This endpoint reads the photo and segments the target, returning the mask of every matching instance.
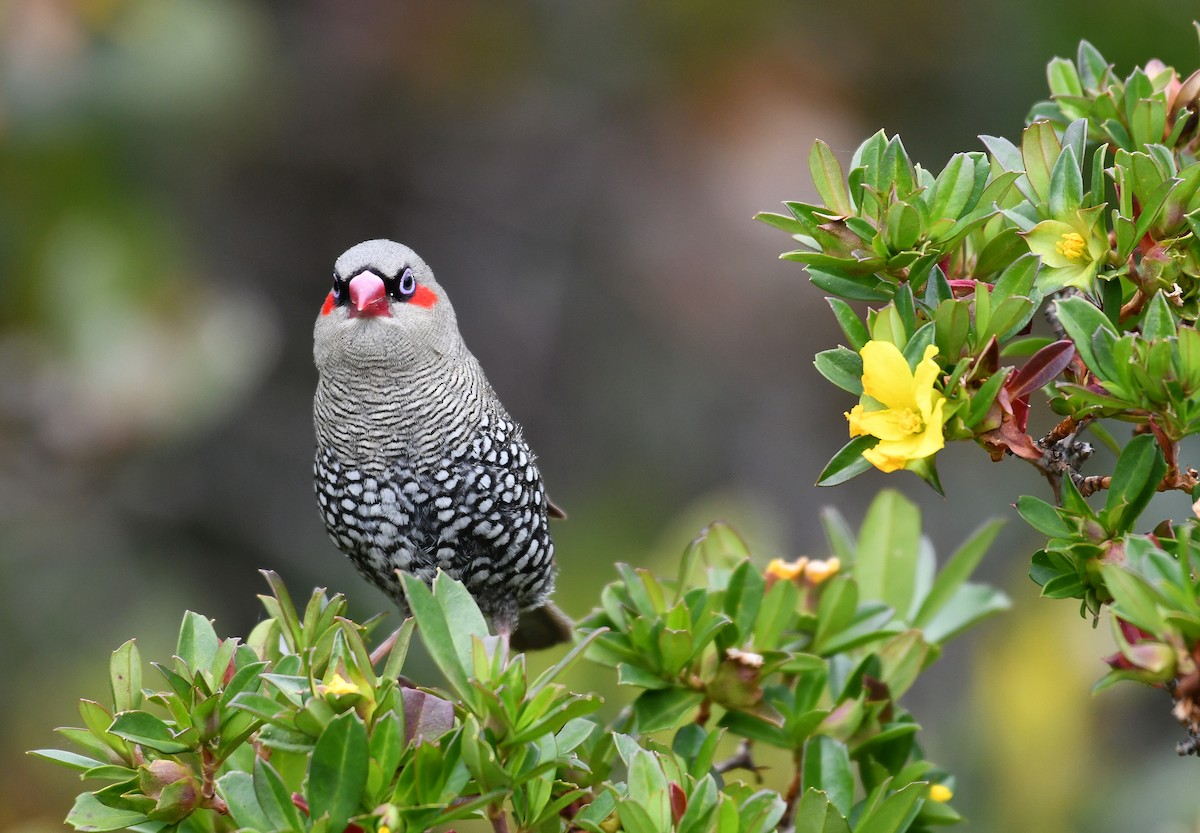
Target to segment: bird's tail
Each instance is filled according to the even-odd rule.
[[[558,644],[572,641],[574,633],[574,623],[564,612],[551,602],[547,601],[541,606],[521,611],[517,627],[511,637],[511,648],[522,651],[546,649]]]

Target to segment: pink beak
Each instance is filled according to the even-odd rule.
[[[390,315],[385,285],[382,279],[372,271],[365,271],[351,279],[349,283],[349,292],[351,304],[349,312],[351,317],[385,317]]]

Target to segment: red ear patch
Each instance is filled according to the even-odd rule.
[[[335,297],[332,290],[327,296],[321,309],[321,315],[324,316],[330,314],[336,304]]]
[[[423,284],[417,286],[416,290],[409,300],[409,303],[426,308],[430,308],[434,306],[437,301],[437,294]]]

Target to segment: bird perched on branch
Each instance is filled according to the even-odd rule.
[[[518,424],[506,412],[459,333],[453,306],[426,263],[408,247],[389,240],[369,240],[348,249],[335,262],[332,286],[314,327],[314,356],[319,376],[314,402],[316,494],[328,534],[363,576],[389,594],[404,612],[407,608],[397,569],[431,582],[439,568],[463,582],[495,628],[517,648],[541,648],[571,639],[571,622],[549,600],[556,572],[547,519],[561,514],[547,498],[535,460]]]

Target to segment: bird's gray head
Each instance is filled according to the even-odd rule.
[[[403,372],[405,363],[428,361],[455,353],[461,344],[453,307],[425,262],[407,246],[386,239],[363,241],[344,252],[335,262],[332,286],[314,327],[314,357],[321,373],[358,369],[390,369]]]

